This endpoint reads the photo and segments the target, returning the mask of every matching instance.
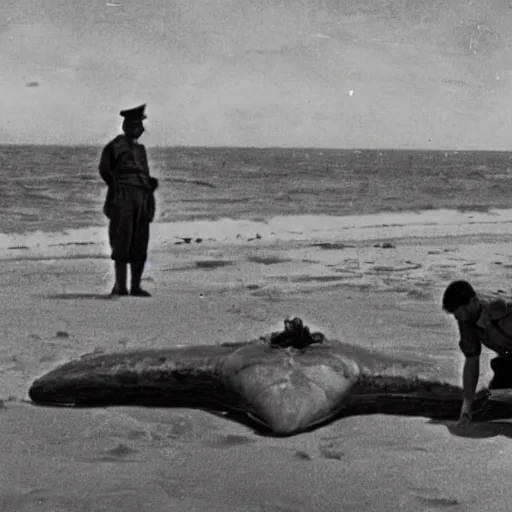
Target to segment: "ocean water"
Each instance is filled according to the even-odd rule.
[[[263,221],[278,216],[309,216],[316,215],[341,216],[409,211],[415,212],[443,209],[484,212],[494,208],[509,209],[512,202],[512,153],[499,152],[370,150],[214,148],[148,148],[151,172],[161,180],[157,195],[157,223],[174,223],[186,221],[228,219],[250,221]],[[0,209],[0,234],[41,232],[49,233],[107,225],[101,211],[106,190],[97,169],[101,147],[0,146]]]

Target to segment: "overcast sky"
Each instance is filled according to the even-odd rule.
[[[0,143],[101,144],[119,132],[119,110],[147,102],[147,131],[143,140],[148,146],[163,145],[286,146],[352,148],[508,149],[512,148],[512,9],[506,0],[260,0],[1,0],[0,19]]]

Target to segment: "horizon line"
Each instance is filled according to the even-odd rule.
[[[465,152],[474,153],[511,153],[512,149],[508,150],[498,149],[438,148],[411,148],[389,147],[384,148],[374,147],[355,147],[357,148],[318,146],[251,146],[207,145],[164,145],[158,144],[145,147],[148,149],[197,149],[228,150],[255,150],[320,151],[338,151],[349,152],[378,151],[387,152],[396,151],[405,152],[409,151],[416,152],[434,152],[461,153]],[[68,149],[77,148],[102,148],[107,144],[62,144],[0,143],[0,147],[29,147],[52,148],[64,148]]]

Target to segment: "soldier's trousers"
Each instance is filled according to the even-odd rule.
[[[124,262],[129,263],[146,260],[149,240],[150,222],[150,216],[148,210],[148,200],[151,193],[143,189],[129,186],[117,187],[110,212],[109,240],[112,251],[111,259],[117,262]]]

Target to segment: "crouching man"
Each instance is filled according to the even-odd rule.
[[[459,346],[465,358],[462,377],[463,395],[463,401],[458,426],[463,427],[470,423],[472,418],[471,412],[480,371],[480,358],[482,345],[496,353],[497,357],[491,360],[491,365],[494,375],[488,387],[491,390],[512,388],[512,304],[500,298],[489,298],[476,293],[472,286],[467,281],[454,281],[446,288],[442,300],[443,309],[454,316],[458,325],[460,336]]]

